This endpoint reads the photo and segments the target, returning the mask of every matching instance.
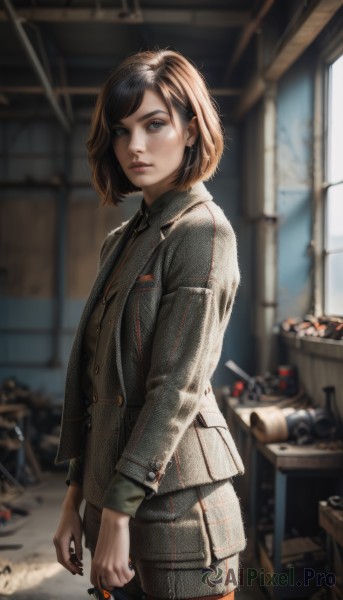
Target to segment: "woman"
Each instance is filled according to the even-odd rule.
[[[94,184],[104,204],[116,204],[128,194],[141,189],[143,196],[140,208],[133,217],[109,234],[101,251],[100,270],[85,307],[69,361],[58,462],[71,458],[61,522],[54,539],[59,562],[73,574],[82,574],[82,528],[92,554],[91,583],[98,589],[122,588],[134,598],[231,598],[238,583],[238,557],[245,544],[239,504],[230,479],[244,468],[214,395],[209,381],[217,365],[240,278],[235,235],[227,218],[201,182],[214,174],[223,151],[223,133],[215,105],[200,74],[182,55],[170,50],[150,52],[142,52],[128,58],[111,74],[100,95],[94,113],[88,145]],[[87,500],[82,524],[79,511],[82,499]]]

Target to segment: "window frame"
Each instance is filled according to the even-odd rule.
[[[313,306],[314,316],[343,317],[343,310],[341,315],[327,313],[324,309],[327,304],[325,296],[326,280],[326,242],[325,238],[326,230],[326,216],[327,192],[330,186],[327,179],[328,135],[328,112],[329,90],[329,66],[343,54],[343,32],[340,30],[322,41],[315,70],[314,93],[314,144],[313,167],[313,235],[312,240],[314,259]]]

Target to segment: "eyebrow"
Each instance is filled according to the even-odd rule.
[[[169,116],[169,113],[166,111],[161,110],[163,109],[158,109],[144,115],[137,120],[140,122],[141,122],[159,113],[161,113],[165,114]],[[118,124],[120,124],[122,123],[121,119],[119,122],[118,120]]]

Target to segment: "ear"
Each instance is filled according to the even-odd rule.
[[[196,116],[194,116],[188,124],[185,131],[186,135],[186,146],[191,147],[195,142],[198,136],[199,132],[198,122]]]

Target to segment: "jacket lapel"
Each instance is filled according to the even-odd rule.
[[[198,183],[190,191],[184,192],[168,192],[170,199],[157,219],[154,219],[151,225],[142,237],[139,250],[134,256],[134,260],[130,261],[125,268],[125,281],[118,291],[116,300],[117,304],[117,326],[115,331],[116,354],[118,374],[123,394],[126,400],[125,381],[124,383],[121,352],[121,323],[126,302],[129,294],[138,276],[142,271],[153,253],[159,245],[164,241],[165,237],[163,229],[173,223],[181,217],[183,213],[190,209],[192,206],[213,199],[203,183]]]

